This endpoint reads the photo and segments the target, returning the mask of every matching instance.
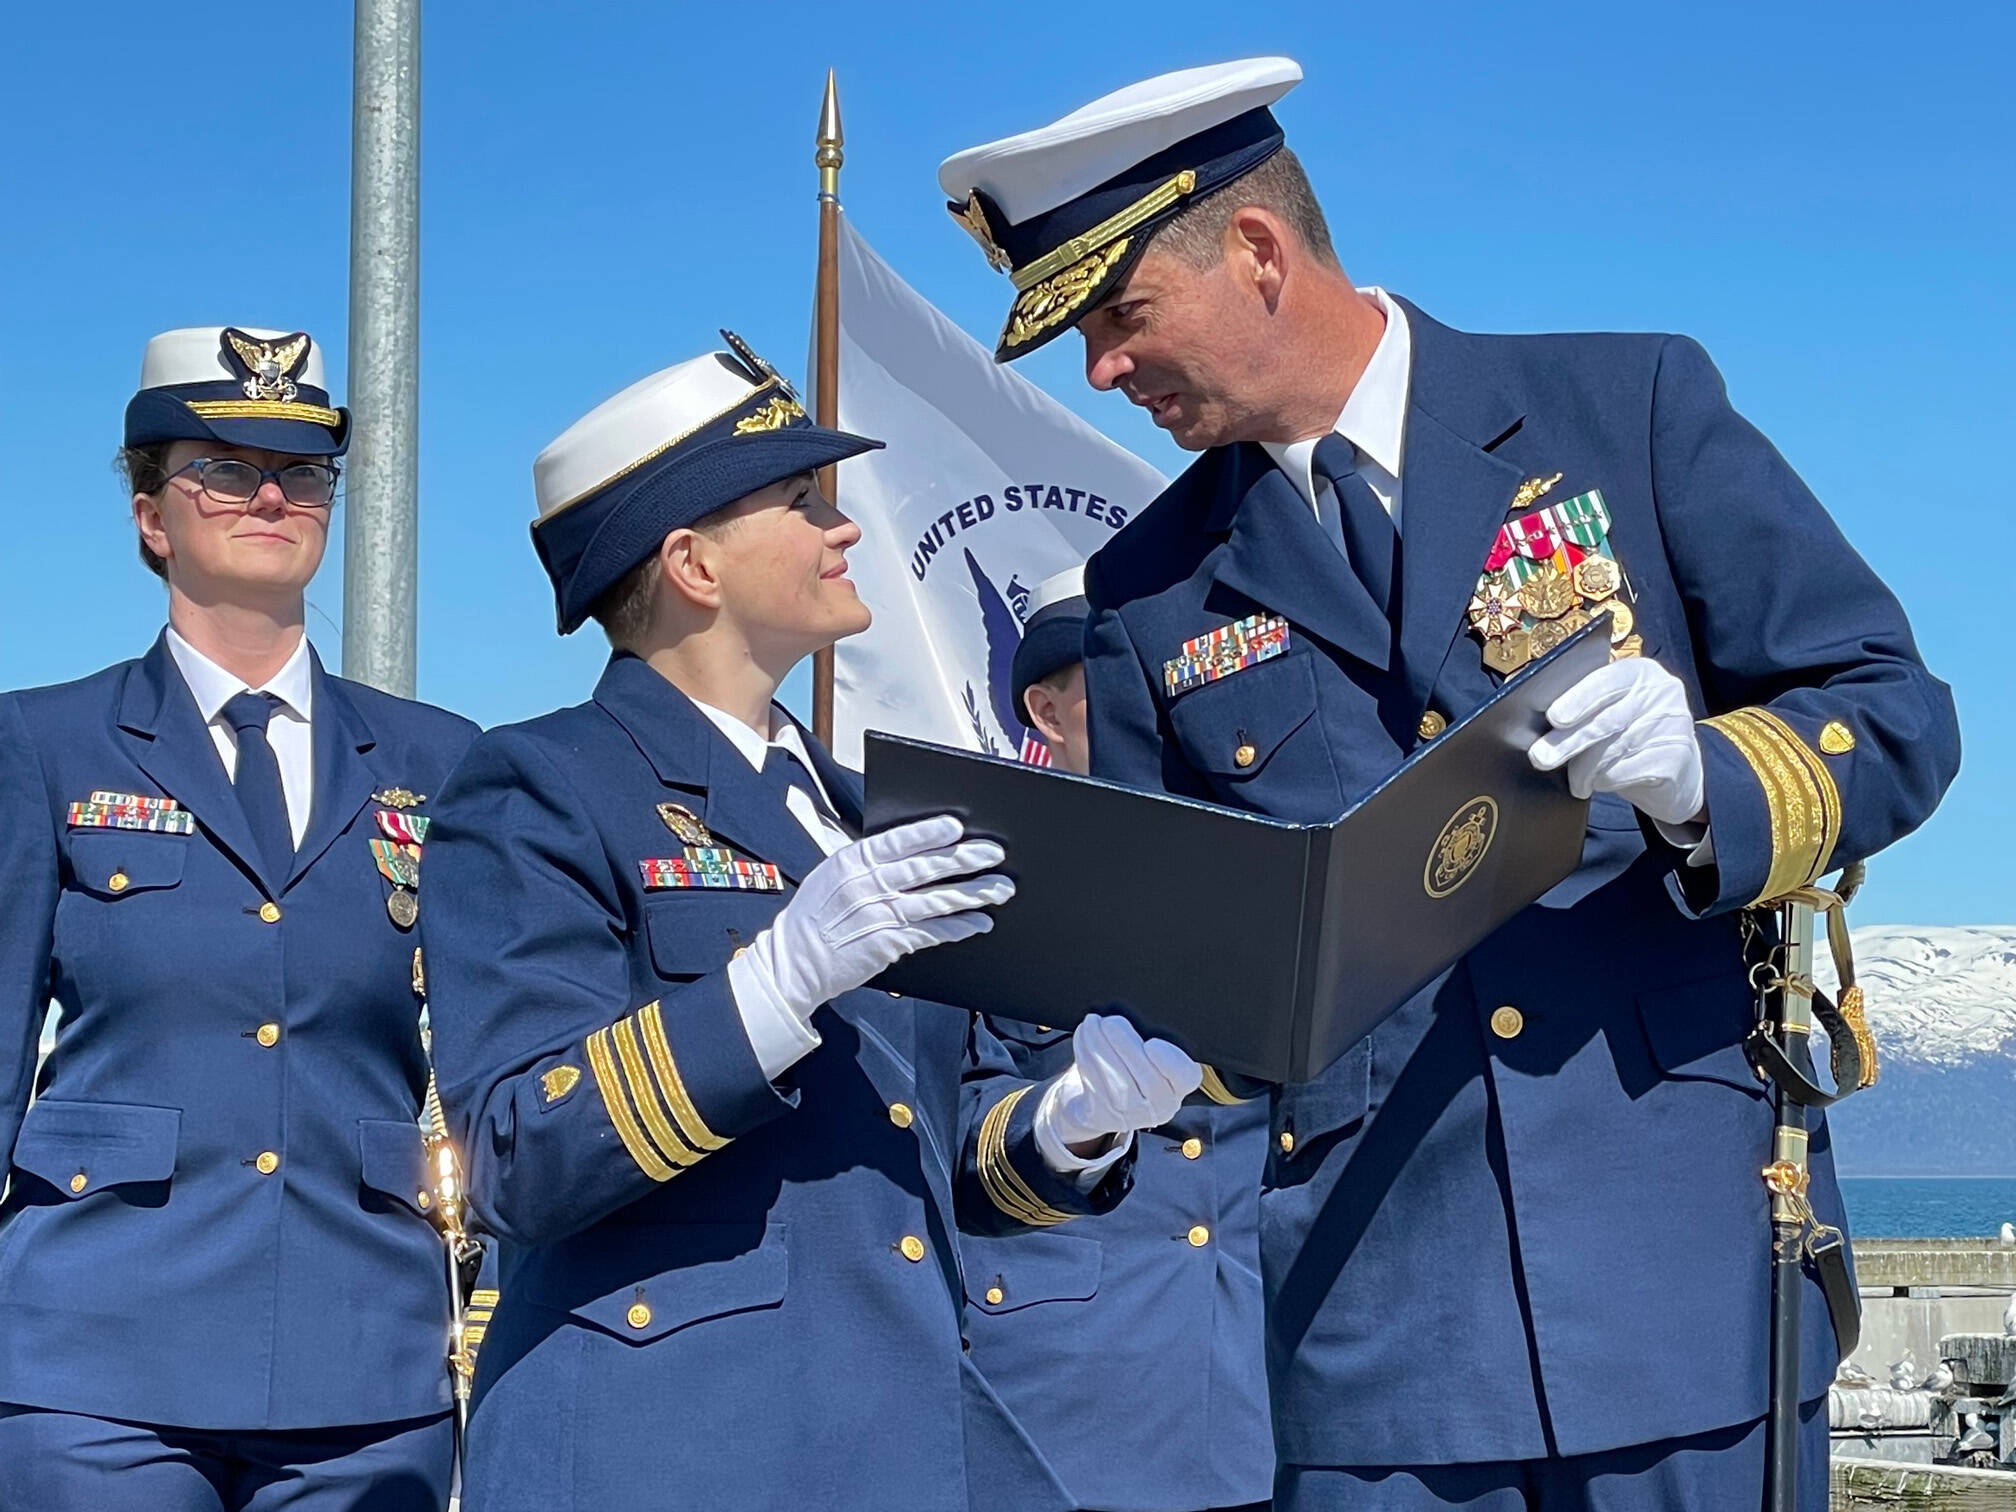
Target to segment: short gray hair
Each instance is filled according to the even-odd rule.
[[[1188,207],[1156,230],[1148,246],[1200,269],[1215,266],[1223,257],[1225,232],[1237,210],[1250,206],[1267,210],[1285,221],[1317,261],[1339,267],[1327,222],[1299,159],[1285,145],[1258,167]]]

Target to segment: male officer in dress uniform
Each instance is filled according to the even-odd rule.
[[[982,908],[1009,898],[1000,850],[937,818],[859,840],[859,783],[772,701],[779,681],[803,656],[868,623],[845,566],[859,530],[818,494],[811,472],[880,444],[813,425],[776,372],[731,337],[731,346],[646,378],[589,413],[537,458],[535,545],[554,584],[563,634],[596,617],[616,648],[590,702],[482,736],[441,797],[427,942],[441,1092],[466,1149],[472,1210],[501,1243],[501,1294],[483,1343],[467,1468],[470,1512],[581,1507],[1014,1509],[1068,1506],[1061,1485],[966,1356],[954,1213],[993,1232],[1045,1228],[1116,1203],[1130,1181],[1133,1130],[1164,1124],[1201,1076],[1181,1052],[1096,1016],[1077,1031],[1075,1062],[1041,1085],[1024,1080],[972,1016],[863,986],[903,954],[990,928]]]
[[[1753,1018],[1739,912],[1882,848],[1926,819],[1956,769],[1959,743],[1949,692],[1922,667],[1900,607],[1772,446],[1730,406],[1717,371],[1694,341],[1662,335],[1477,336],[1454,331],[1385,291],[1353,288],[1271,108],[1301,76],[1288,59],[1261,59],[1152,79],[1039,130],[952,157],[940,183],[1018,291],[997,355],[1007,361],[1077,327],[1094,387],[1120,390],[1200,459],[1088,565],[1090,734],[1094,774],[1300,821],[1330,819],[1529,660],[1601,614],[1621,657],[1560,698],[1530,759],[1593,800],[1581,869],[1434,981],[1313,1083],[1277,1087],[1261,1229],[1280,1504],[1293,1509],[1757,1507],[1767,1385],[1769,1107],[1740,1047]],[[1804,1390],[1818,1402],[1837,1362],[1826,1306],[1810,1285]],[[1825,1131],[1813,1134],[1812,1199],[1827,1224],[1843,1221]],[[1809,1504],[1825,1507],[1825,1414],[1808,1417]],[[1426,885],[1423,858],[1395,858],[1394,887]]]
[[[1273,1473],[1262,1333],[1256,1206],[1268,1132],[1265,1098],[1238,1100],[1207,1070],[1203,1088],[1170,1122],[1142,1136],[1133,1191],[1112,1213],[1039,1235],[963,1239],[973,1356],[1081,1506],[1101,1512],[1180,1512],[1265,1504]],[[1037,585],[1012,669],[1013,694],[1026,722],[1043,734],[1056,768],[1087,771],[1082,568],[1076,566]],[[989,1021],[1025,1075],[1040,1075],[1068,1063],[1070,1035],[1031,1024]]]
[[[167,585],[168,624],[147,654],[69,684],[0,696],[0,1156],[13,1167],[0,1225],[0,1506],[189,1512],[442,1508],[448,1499],[452,1437],[444,1353],[449,1305],[418,1118],[425,1081],[412,929],[426,804],[475,734],[468,720],[327,674],[303,632],[304,591],[321,560],[350,418],[327,395],[321,353],[306,333],[212,327],[172,330],[150,341],[123,434],[143,557]],[[62,1023],[32,1106],[36,1035],[52,997]]]

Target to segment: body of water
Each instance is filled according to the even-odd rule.
[[[1842,1177],[1841,1182],[1852,1235],[1858,1238],[1992,1237],[1998,1235],[2004,1222],[2016,1222],[2016,1177],[1972,1178],[1896,1178]]]

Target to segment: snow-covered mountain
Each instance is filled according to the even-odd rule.
[[[1856,966],[1880,1050],[1882,1073],[1877,1086],[1844,1102],[1830,1115],[1838,1164],[1848,1174],[1986,1175],[2016,1173],[2016,926],[1978,927],[1870,926],[1853,930]],[[1820,985],[1831,993],[1836,985],[1824,943],[1815,966]]]

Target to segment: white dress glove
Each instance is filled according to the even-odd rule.
[[[1174,1045],[1158,1039],[1145,1041],[1125,1017],[1090,1014],[1078,1025],[1073,1038],[1074,1062],[1049,1085],[1034,1121],[1035,1142],[1046,1163],[1059,1172],[1102,1172],[1127,1150],[1128,1139],[1090,1159],[1075,1154],[1069,1146],[1099,1142],[1167,1123],[1202,1082],[1202,1067]]]
[[[850,843],[813,869],[768,927],[728,964],[729,983],[766,1076],[774,1077],[821,1042],[808,1023],[818,1007],[867,982],[902,957],[920,949],[981,934],[992,928],[992,919],[978,910],[1007,902],[1014,895],[1014,882],[1002,875],[969,876],[1000,864],[1006,853],[992,841],[962,841],[963,827],[955,817],[942,816],[903,826]]]
[[[1617,660],[1588,675],[1560,697],[1545,712],[1554,729],[1529,747],[1533,767],[1546,772],[1566,766],[1571,790],[1578,798],[1602,791],[1616,794],[1662,825],[1683,826],[1701,818],[1704,805],[1704,766],[1694,718],[1681,680],[1654,661],[1640,657]]]

